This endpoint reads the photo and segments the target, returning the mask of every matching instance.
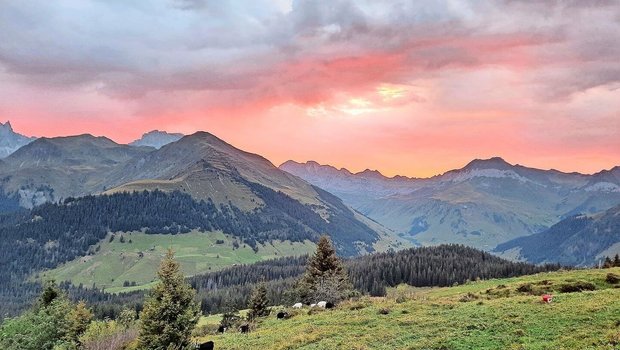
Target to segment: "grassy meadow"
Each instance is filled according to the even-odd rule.
[[[454,350],[477,349],[620,349],[620,284],[606,283],[606,275],[611,272],[620,275],[620,268],[600,270],[580,270],[545,273],[523,277],[472,282],[464,285],[444,288],[417,288],[402,286],[390,290],[385,298],[362,298],[357,301],[348,301],[331,310],[288,310],[295,315],[288,320],[279,320],[273,315],[258,322],[254,331],[249,334],[240,334],[233,331],[222,335],[209,335],[196,339],[200,341],[213,340],[217,349],[387,349],[433,349]],[[550,304],[542,303],[540,294],[552,293],[555,300]],[[218,315],[202,319],[202,325],[219,323]],[[574,287],[596,289],[591,291],[567,292]]]
[[[94,284],[98,287],[103,287],[109,292],[127,291],[149,287],[155,279],[157,268],[167,249],[172,248],[175,252],[175,257],[181,264],[183,273],[187,276],[214,271],[237,264],[249,264],[259,261],[285,256],[300,255],[314,252],[315,244],[311,242],[276,242],[259,246],[258,251],[254,252],[252,248],[242,243],[236,249],[232,246],[235,239],[220,232],[211,232],[203,233],[194,231],[189,233],[176,235],[148,234],[137,232],[117,234],[111,242],[109,236],[98,244],[99,248],[94,255],[79,258],[38,275],[44,279],[52,278],[58,281],[71,281],[74,285],[82,284],[88,287]],[[135,282],[135,286],[123,287],[124,281]],[[122,235],[124,243],[120,242]]]

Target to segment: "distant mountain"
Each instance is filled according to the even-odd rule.
[[[568,265],[580,265],[584,266],[593,265],[607,256],[612,257],[620,252],[620,204],[603,212],[593,215],[575,215],[565,219],[543,232],[525,237],[521,237],[502,244],[498,245],[495,251],[509,257],[521,259],[536,263],[555,262]]]
[[[289,161],[279,167],[335,194],[361,213],[398,232],[404,237],[422,244],[459,243],[489,250],[499,244],[515,238],[543,231],[563,218],[579,213],[595,213],[620,203],[620,167],[590,175],[535,169],[509,163],[498,157],[474,160],[461,169],[453,170],[431,178],[420,179],[397,176],[392,178],[386,177],[377,172],[366,171],[354,174],[347,170],[319,164],[315,162],[301,163]]]
[[[12,128],[9,120],[5,123],[0,123],[0,158],[4,158],[8,156],[20,148],[26,145],[37,138],[32,137],[28,137],[15,132]]]
[[[180,133],[169,133],[164,131],[154,130],[143,134],[141,138],[130,143],[129,145],[136,146],[146,146],[153,147],[158,149],[169,143],[175,142],[182,138],[184,135]]]
[[[79,196],[103,191],[110,172],[114,167],[128,161],[136,156],[154,150],[148,147],[134,147],[126,145],[120,145],[105,137],[96,137],[86,134],[76,136],[48,138],[40,138],[21,148],[3,160],[0,164],[0,188],[5,201],[17,201],[22,207],[30,208],[48,201],[54,202],[70,196]]]

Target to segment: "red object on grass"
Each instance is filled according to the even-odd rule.
[[[542,301],[546,303],[551,303],[553,299],[553,296],[549,294],[546,294],[542,296]]]

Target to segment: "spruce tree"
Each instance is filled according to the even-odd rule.
[[[268,307],[268,303],[267,292],[266,288],[265,283],[259,283],[255,289],[254,289],[249,302],[249,308],[248,319],[253,320],[257,318],[269,315],[270,311]]]
[[[620,255],[618,254],[616,254],[614,258],[613,265],[615,267],[620,267]]]
[[[324,235],[320,237],[315,254],[309,260],[306,267],[306,271],[297,286],[297,293],[299,297],[305,303],[315,303],[319,301],[326,301],[336,303],[349,296],[352,292],[353,288],[348,275],[340,259],[336,256],[336,252],[331,243],[328,237]]]
[[[93,314],[90,309],[88,309],[84,301],[80,301],[68,315],[68,323],[69,323],[67,335],[67,340],[75,344],[79,344],[79,337],[85,332],[93,318]]]
[[[191,333],[199,318],[199,307],[194,300],[195,292],[185,280],[181,272],[179,263],[175,260],[172,250],[168,250],[167,254],[161,264],[158,272],[159,282],[152,290],[144,304],[144,307],[140,315],[141,325],[139,340],[141,349],[157,350],[172,349],[184,349],[190,345]]]

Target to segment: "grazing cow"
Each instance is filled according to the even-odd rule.
[[[297,309],[301,309],[303,306],[303,304],[299,302],[297,303],[295,303],[292,307],[292,308]]]
[[[326,308],[327,302],[325,301],[321,301],[317,303],[316,306],[322,308]]]
[[[310,304],[310,308],[314,308],[317,304]]]
[[[277,319],[285,319],[289,317],[289,314],[288,313],[284,311],[279,311],[281,312],[278,312],[276,316],[277,316]]]
[[[249,331],[249,326],[248,324],[244,324],[239,327],[239,332],[244,333],[248,333]]]
[[[201,344],[197,344],[196,347],[197,350],[214,350],[214,343],[213,341],[209,341]]]
[[[227,327],[220,325],[218,328],[217,332],[220,333],[224,333],[226,331]]]
[[[327,302],[325,306],[328,310],[329,309],[334,308],[335,305],[331,302]]]

